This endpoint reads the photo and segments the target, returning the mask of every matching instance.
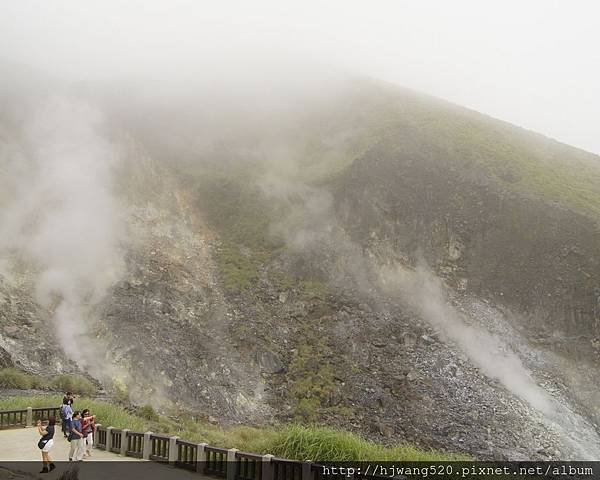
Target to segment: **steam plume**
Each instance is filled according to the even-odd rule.
[[[4,160],[11,175],[4,180],[12,187],[7,203],[0,213],[0,255],[8,258],[15,253],[32,264],[35,271],[35,293],[37,301],[52,312],[54,322],[63,350],[81,367],[94,369],[97,354],[91,341],[82,341],[82,336],[87,335],[93,308],[103,297],[118,277],[122,267],[122,258],[119,251],[119,240],[122,232],[119,217],[119,208],[110,188],[113,169],[118,159],[116,148],[101,135],[102,118],[98,111],[63,97],[51,99],[33,113],[24,133],[20,154],[15,153]],[[20,168],[19,162],[25,162],[25,168]]]

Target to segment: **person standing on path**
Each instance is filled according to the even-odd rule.
[[[91,457],[92,453],[91,453],[93,445],[93,437],[96,429],[95,422],[95,415],[92,415],[88,408],[82,411],[82,432],[84,436],[85,448],[85,452],[87,455],[87,457]]]
[[[66,392],[63,398],[63,404],[67,404],[73,407],[74,400],[75,396],[72,392]]]
[[[63,403],[61,407],[60,413],[62,424],[61,426],[64,438],[68,438],[71,428],[71,424],[73,412],[72,408],[70,403]]]
[[[69,454],[69,461],[79,461],[83,460],[83,456],[85,449],[85,441],[82,429],[81,415],[79,411],[74,411],[72,419],[69,440],[71,442]]]
[[[38,443],[38,446],[41,450],[43,465],[43,469],[38,473],[47,473],[51,471],[55,468],[55,465],[50,457],[49,453],[53,446],[53,440],[55,429],[55,425],[56,421],[55,417],[49,417],[47,424],[43,424],[41,420],[38,420],[37,425],[38,433],[42,436]]]

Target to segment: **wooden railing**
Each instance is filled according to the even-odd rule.
[[[98,423],[94,440],[94,447],[116,453],[125,456],[167,463],[176,467],[198,472],[205,475],[235,480],[319,480],[323,478],[321,465],[316,463],[296,461],[278,458],[272,456],[241,452],[235,449],[228,449],[213,447],[205,443],[196,443],[150,432],[143,433],[103,426]],[[52,416],[59,420],[59,408],[50,407],[48,408],[32,408],[0,411],[0,429],[15,428],[33,426],[37,419],[45,420]],[[360,476],[367,479],[375,477]]]
[[[196,471],[197,467],[197,459],[198,445],[192,442],[185,441],[177,438],[176,443],[177,449],[177,453],[176,466],[190,470]]]
[[[273,480],[303,480],[302,476],[303,470],[303,462],[281,459],[275,458],[277,459],[273,459]]]
[[[126,432],[126,439],[127,441],[126,446],[126,456],[137,458],[143,458],[143,448],[144,434],[135,432]]]
[[[170,437],[162,435],[154,435],[154,434],[150,436],[151,444],[151,450],[150,459],[155,461],[169,463]]]
[[[106,449],[107,443],[107,433],[106,429],[101,429],[103,430],[97,430],[96,438],[94,439],[94,443],[97,448],[99,448]]]
[[[207,446],[204,449],[205,459],[204,473],[220,477],[227,477],[227,458],[228,450],[226,449]]]
[[[25,410],[12,410],[0,411],[0,429],[12,428],[21,427],[25,427],[31,424],[31,409],[27,409]]]
[[[255,454],[242,452],[236,452],[235,456],[236,458],[236,469],[235,480],[262,480],[263,456]]]
[[[110,451],[116,453],[121,453],[122,439],[122,430],[118,429],[111,429],[110,432]]]
[[[46,407],[44,408],[32,408],[32,419],[34,424],[39,420],[48,420],[51,416],[55,418],[57,424],[60,424],[61,420],[60,415],[60,407]]]

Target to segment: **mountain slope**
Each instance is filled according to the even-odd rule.
[[[600,158],[479,114],[416,93],[366,80],[346,80],[338,84],[251,99],[197,97],[157,102],[113,92],[85,99],[102,110],[104,119],[97,130],[118,149],[120,159],[99,194],[110,191],[124,225],[118,240],[123,271],[97,301],[82,306],[80,322],[104,353],[93,363],[113,365],[102,372],[86,367],[110,389],[114,383],[127,385],[131,399],[198,411],[227,423],[322,422],[351,429],[385,442],[408,440],[423,445],[471,453],[482,458],[586,458],[593,454],[599,419],[598,392],[592,380],[597,373],[600,309],[598,222],[600,215]],[[35,303],[37,267],[22,251],[2,249],[7,265],[0,286],[5,297]],[[32,345],[9,336],[22,321],[17,312],[2,316],[2,347],[26,369],[41,371]],[[22,122],[2,121],[19,134],[4,134],[0,168],[12,172],[15,144],[27,157],[32,142]],[[19,255],[32,264],[25,281],[15,282],[15,259]],[[10,194],[4,194],[1,209],[11,213],[16,206]],[[56,304],[45,305],[44,321],[52,325]],[[65,357],[52,368],[63,369],[69,354],[56,352],[51,357]]]

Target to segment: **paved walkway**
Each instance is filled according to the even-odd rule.
[[[57,479],[66,469],[81,466],[81,470],[85,472],[85,479],[103,480],[122,477],[124,469],[131,473],[128,478],[148,478],[198,480],[207,480],[211,478],[181,469],[149,461],[124,456],[98,449],[93,449],[91,458],[79,463],[67,463],[70,443],[64,439],[58,427],[50,454],[53,461],[66,463],[58,464],[58,468],[50,474],[45,474],[38,478]],[[7,478],[37,478],[42,465],[41,460],[41,452],[37,445],[40,437],[35,427],[0,430],[0,480]],[[102,464],[95,462],[107,462]]]

